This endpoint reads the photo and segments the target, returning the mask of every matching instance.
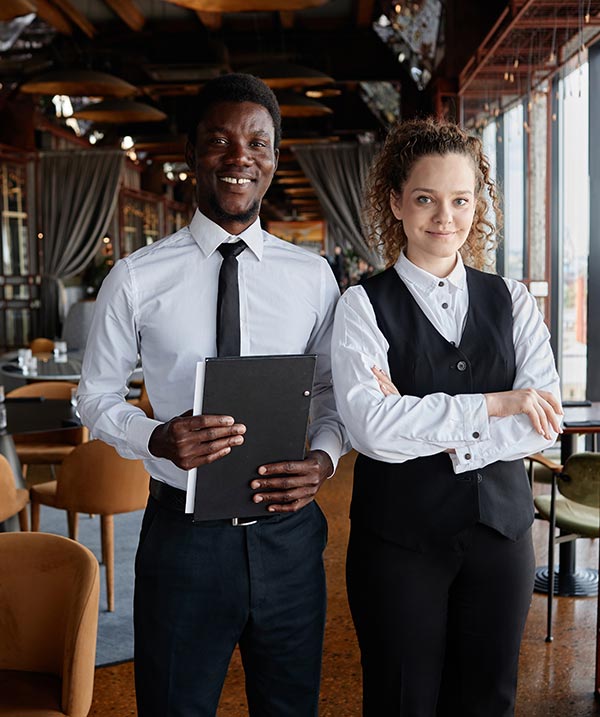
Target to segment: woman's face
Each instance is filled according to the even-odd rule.
[[[392,212],[397,219],[402,221],[407,240],[406,254],[408,259],[418,266],[436,275],[445,276],[455,267],[457,252],[467,239],[472,225],[476,203],[475,190],[475,173],[472,161],[467,155],[452,153],[444,155],[428,155],[420,158],[414,165],[401,192],[391,191],[390,201]]]

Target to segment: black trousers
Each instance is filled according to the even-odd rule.
[[[214,717],[232,652],[239,642],[245,673],[249,712],[252,717],[313,717],[317,716],[326,596],[322,557],[327,535],[326,519],[314,501],[297,513],[275,516],[246,527],[235,527],[224,521],[193,523],[190,516],[163,508],[151,497],[144,516],[137,557],[134,605],[135,645],[135,678],[139,717]]]
[[[386,541],[354,524],[351,530],[347,561],[347,585],[350,606],[360,646],[363,672],[363,717],[509,717],[513,715],[520,644],[532,596],[535,564],[530,530],[520,541],[513,542],[491,529],[479,524],[464,532],[447,548],[420,553]]]

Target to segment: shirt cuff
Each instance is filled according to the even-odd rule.
[[[136,415],[131,419],[127,428],[127,441],[131,448],[143,458],[148,458],[157,459],[149,450],[148,445],[151,435],[157,426],[161,425],[162,422],[149,418],[143,415]]]
[[[465,408],[464,419],[465,441],[473,441],[475,445],[480,441],[485,441],[490,439],[490,424],[485,397],[481,394],[466,394],[467,403]],[[466,447],[462,451],[464,454],[469,452]]]
[[[332,477],[335,473],[339,459],[341,455],[341,448],[339,440],[337,437],[331,434],[323,433],[313,438],[310,445],[310,450],[322,450],[330,457],[333,468],[331,475],[327,476],[328,479]]]

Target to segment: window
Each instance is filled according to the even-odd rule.
[[[584,63],[561,79],[558,86],[559,100],[558,194],[560,198],[558,230],[559,236],[559,259],[562,269],[558,300],[562,308],[562,333],[560,343],[563,399],[584,399],[586,394],[587,348],[587,282],[590,239],[589,232],[589,87],[588,64]]]
[[[503,140],[504,154],[504,275],[514,279],[524,279],[524,257],[525,235],[524,229],[525,205],[525,191],[524,120],[523,105],[519,104],[504,114],[504,135]]]

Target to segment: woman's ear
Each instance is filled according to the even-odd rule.
[[[402,220],[402,206],[401,197],[399,193],[394,190],[390,190],[390,206],[393,214],[397,220]]]

